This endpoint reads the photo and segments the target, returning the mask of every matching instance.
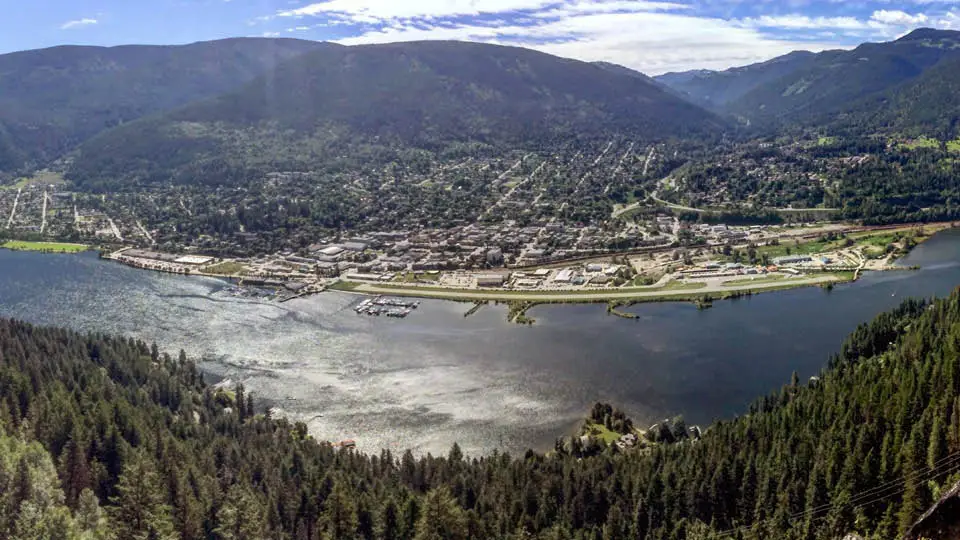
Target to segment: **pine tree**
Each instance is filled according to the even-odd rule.
[[[110,510],[112,521],[119,537],[132,540],[172,540],[176,538],[170,510],[164,499],[165,488],[163,489],[151,458],[139,451],[132,454],[124,467],[116,487],[118,494],[110,500],[114,505]]]
[[[902,499],[897,517],[899,525],[899,531],[904,531],[912,525],[914,521],[928,504],[925,487],[920,476],[913,472],[924,469],[925,454],[923,446],[924,433],[921,424],[916,424],[913,429],[909,440],[905,448],[905,453],[902,465],[902,475],[906,476]]]
[[[415,540],[452,540],[465,539],[467,534],[465,521],[462,509],[458,506],[448,489],[444,487],[429,491],[425,496],[419,519],[416,526]]]
[[[399,510],[394,498],[389,498],[379,512],[376,533],[376,538],[383,540],[391,540],[400,537],[401,531],[399,517]]]
[[[214,531],[215,537],[220,540],[259,540],[266,537],[266,525],[263,505],[259,503],[253,495],[243,488],[236,484],[228,490],[226,498],[217,513],[217,525]]]
[[[946,435],[941,418],[938,416],[934,418],[932,427],[929,436],[929,442],[927,452],[926,466],[931,469],[942,459],[947,455],[946,442]]]
[[[77,500],[76,521],[78,529],[93,540],[106,540],[109,536],[108,522],[100,506],[99,501],[91,489],[87,488],[80,492]]]
[[[180,473],[173,482],[172,491],[175,527],[181,537],[185,540],[195,540],[205,537],[203,528],[203,510],[200,506],[187,479],[187,475]]]
[[[335,540],[355,538],[358,524],[356,505],[351,494],[347,490],[343,481],[335,481],[333,489],[331,493],[324,502],[324,507],[321,521],[324,538]]]
[[[75,435],[67,444],[61,459],[60,476],[68,505],[75,508],[81,492],[85,489],[92,487],[92,477],[89,465],[82,444],[78,442]]]
[[[242,384],[238,384],[235,389],[235,408],[241,423],[245,421],[246,417],[246,406],[245,389]]]

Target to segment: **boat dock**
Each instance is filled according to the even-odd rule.
[[[409,301],[378,296],[372,299],[367,299],[363,301],[354,308],[355,312],[361,315],[376,316],[384,316],[395,318],[405,318],[421,305],[419,301]]]

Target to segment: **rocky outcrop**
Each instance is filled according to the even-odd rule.
[[[929,509],[905,534],[904,540],[960,540],[960,481],[954,487],[945,493],[938,502]]]

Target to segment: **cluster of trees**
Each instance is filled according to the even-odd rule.
[[[312,440],[303,424],[271,417],[239,386],[232,393],[207,386],[193,363],[184,354],[175,359],[137,341],[0,320],[0,538],[288,539],[625,538],[675,539],[698,538],[836,538],[852,530],[876,538],[891,538],[909,526],[947,483],[958,478],[960,438],[960,294],[932,303],[912,301],[858,329],[816,381],[803,386],[796,378],[778,392],[758,400],[744,417],[715,424],[700,439],[621,453],[614,445],[583,459],[559,447],[555,453],[466,457],[455,444],[446,457],[381,454],[365,455]],[[613,428],[628,429],[625,416],[601,404],[590,415]]]
[[[902,134],[893,138],[853,133],[846,137],[821,137],[818,143],[813,131],[799,131],[795,140],[771,142],[759,139],[702,152],[688,151],[689,162],[673,172],[679,186],[676,191],[666,191],[662,196],[695,207],[731,209],[706,213],[680,213],[683,220],[742,225],[837,219],[879,224],[952,220],[960,216],[959,193],[956,186],[958,142],[921,138],[911,143],[904,143]],[[787,207],[795,210],[779,212],[770,209]]]
[[[589,422],[596,424],[603,425],[609,430],[622,434],[632,433],[634,428],[632,420],[622,411],[613,407],[609,404],[605,403],[596,403],[593,407],[588,418]]]
[[[960,218],[960,192],[956,180],[958,169],[956,165],[956,153],[942,148],[919,148],[910,150],[893,150],[874,155],[854,167],[843,170],[839,177],[838,199],[843,203],[842,216],[846,219],[858,219],[867,224],[882,224],[904,222],[925,222],[951,220]]]

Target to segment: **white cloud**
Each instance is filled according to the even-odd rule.
[[[836,29],[857,30],[871,28],[871,22],[860,20],[854,17],[812,17],[796,14],[776,16],[764,16],[742,19],[735,22],[739,25],[750,28],[774,28],[791,30],[808,29]]]
[[[383,21],[410,18],[427,18],[475,15],[540,9],[557,2],[554,0],[459,0],[329,0],[294,9],[279,11],[276,16],[285,17],[294,17],[336,15],[353,18],[358,17]]]
[[[606,61],[615,62],[651,74],[696,68],[720,69],[761,61],[799,49],[818,50],[838,47],[830,43],[802,42],[772,39],[754,29],[742,27],[723,20],[668,13],[641,12],[637,13],[604,13],[548,20],[533,26],[493,26],[478,24],[436,24],[428,26],[400,23],[341,40],[346,45],[427,40],[464,40],[524,46],[552,54],[589,61]]]
[[[923,24],[928,21],[928,17],[923,14],[911,15],[901,10],[877,10],[872,15],[870,20],[885,24],[900,26],[910,26]]]
[[[81,19],[68,21],[60,26],[61,29],[69,29],[76,28],[98,24],[98,20],[91,18],[83,18]]]
[[[941,28],[948,29],[953,29],[960,30],[960,13],[952,11],[943,16],[937,21],[937,25]]]
[[[892,39],[909,27],[927,24],[947,28],[960,28],[960,16],[953,13],[912,14],[899,8],[905,0],[876,0],[890,7],[855,17],[842,12],[815,17],[804,12],[812,0],[754,0],[760,5],[792,7],[797,12],[775,13],[733,20],[712,10],[710,15],[700,14],[706,0],[315,0],[301,7],[278,11],[258,20],[263,21],[280,18],[311,19],[310,28],[339,26],[348,29],[351,36],[338,41],[347,45],[424,40],[459,40],[523,46],[553,54],[590,61],[601,60],[622,64],[651,74],[695,68],[721,69],[765,60],[796,50],[840,49],[862,41]],[[909,0],[911,4],[960,3],[960,0]],[[308,26],[288,25],[287,32],[300,31]],[[739,6],[743,0],[724,0]],[[827,0],[832,3],[846,3],[850,0]]]
[[[692,9],[691,5],[673,2],[620,0],[602,0],[598,1],[584,0],[579,0],[558,5],[546,10],[531,14],[535,18],[557,18],[604,13],[622,13],[656,11],[678,11]]]

